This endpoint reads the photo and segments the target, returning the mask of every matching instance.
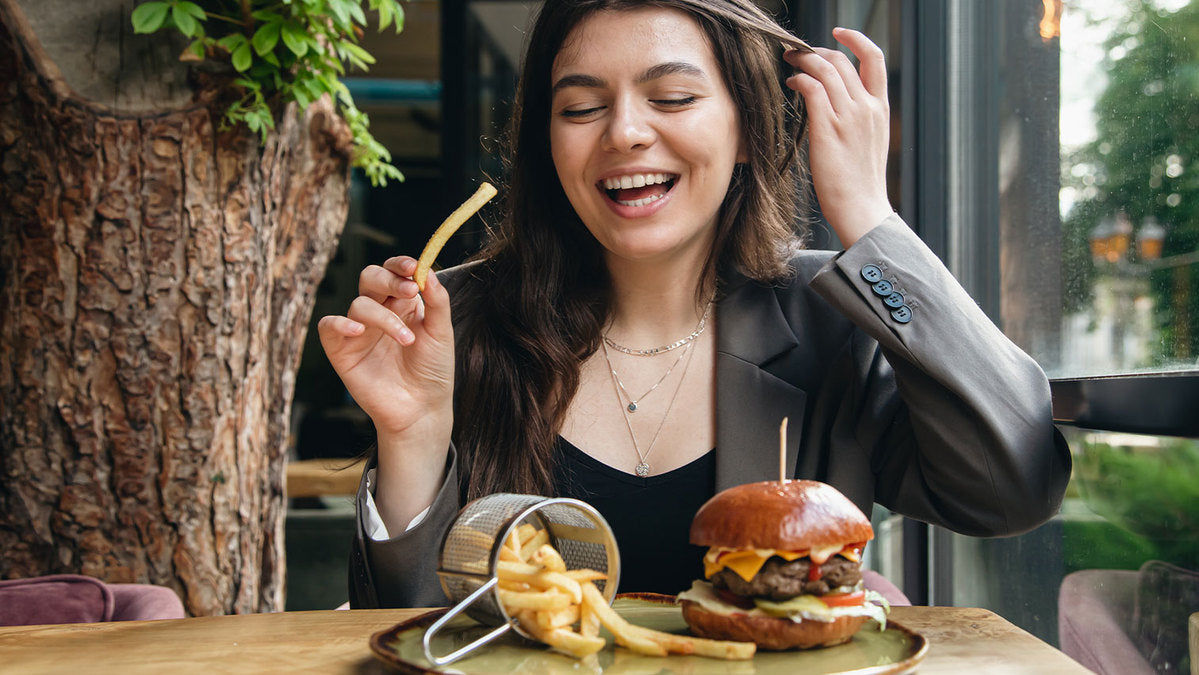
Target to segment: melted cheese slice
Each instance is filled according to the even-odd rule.
[[[822,564],[834,555],[839,554],[854,562],[860,562],[860,547],[855,545],[849,546],[836,546],[799,551],[786,551],[774,549],[730,549],[719,547],[710,548],[704,558],[704,575],[709,579],[723,568],[728,567],[746,581],[751,581],[771,556],[778,556],[789,562],[808,555],[816,565]]]

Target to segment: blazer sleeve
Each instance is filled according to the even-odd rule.
[[[436,571],[444,537],[459,512],[459,498],[456,449],[451,446],[448,455],[444,481],[425,518],[417,525],[384,541],[374,541],[365,532],[365,501],[368,488],[366,473],[377,466],[377,456],[371,457],[363,474],[356,498],[356,531],[350,557],[349,595],[351,608],[416,607],[445,606],[448,602],[442,590]]]
[[[856,407],[887,414],[863,420],[855,435],[864,443],[875,478],[874,501],[897,512],[974,536],[1012,535],[1034,528],[1058,511],[1070,473],[1070,451],[1053,423],[1048,381],[1036,362],[1008,339],[981,310],[940,261],[898,216],[893,215],[847,250],[835,256],[813,278],[810,286],[872,338],[858,345],[862,397],[900,397],[902,405],[867,400]]]

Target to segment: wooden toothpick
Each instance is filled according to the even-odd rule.
[[[781,423],[779,431],[779,477],[780,487],[784,486],[786,482],[786,472],[785,468],[786,458],[786,438],[788,422],[789,417],[784,417]]]

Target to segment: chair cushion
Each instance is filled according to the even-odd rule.
[[[863,570],[862,573],[865,588],[878,592],[885,597],[891,606],[911,606],[910,599],[892,582],[881,574],[872,570]]]
[[[1189,672],[1188,635],[1187,623],[1189,615],[1199,609],[1199,571],[1182,568],[1162,561],[1150,561],[1141,566],[1132,625],[1134,637],[1151,664],[1159,672]]]
[[[184,618],[186,614],[182,603],[175,591],[167,587],[149,584],[107,584],[114,598],[113,621],[126,621],[172,619]]]
[[[1072,572],[1064,577],[1059,591],[1058,608],[1059,639],[1062,651],[1092,671],[1101,675],[1150,675],[1154,672],[1134,641],[1128,634],[1132,616],[1138,571],[1129,570],[1088,569]]]
[[[87,623],[108,621],[112,619],[114,608],[114,597],[108,587],[97,579],[76,575],[51,575],[31,578],[0,581],[0,624],[5,626],[69,623]]]

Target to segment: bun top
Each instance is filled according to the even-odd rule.
[[[737,549],[759,549],[802,550],[863,542],[873,539],[873,530],[869,521],[860,509],[837,489],[825,483],[807,480],[789,480],[784,483],[769,481],[739,485],[717,493],[700,508],[693,520],[690,532],[691,544],[710,547],[715,546]]]

